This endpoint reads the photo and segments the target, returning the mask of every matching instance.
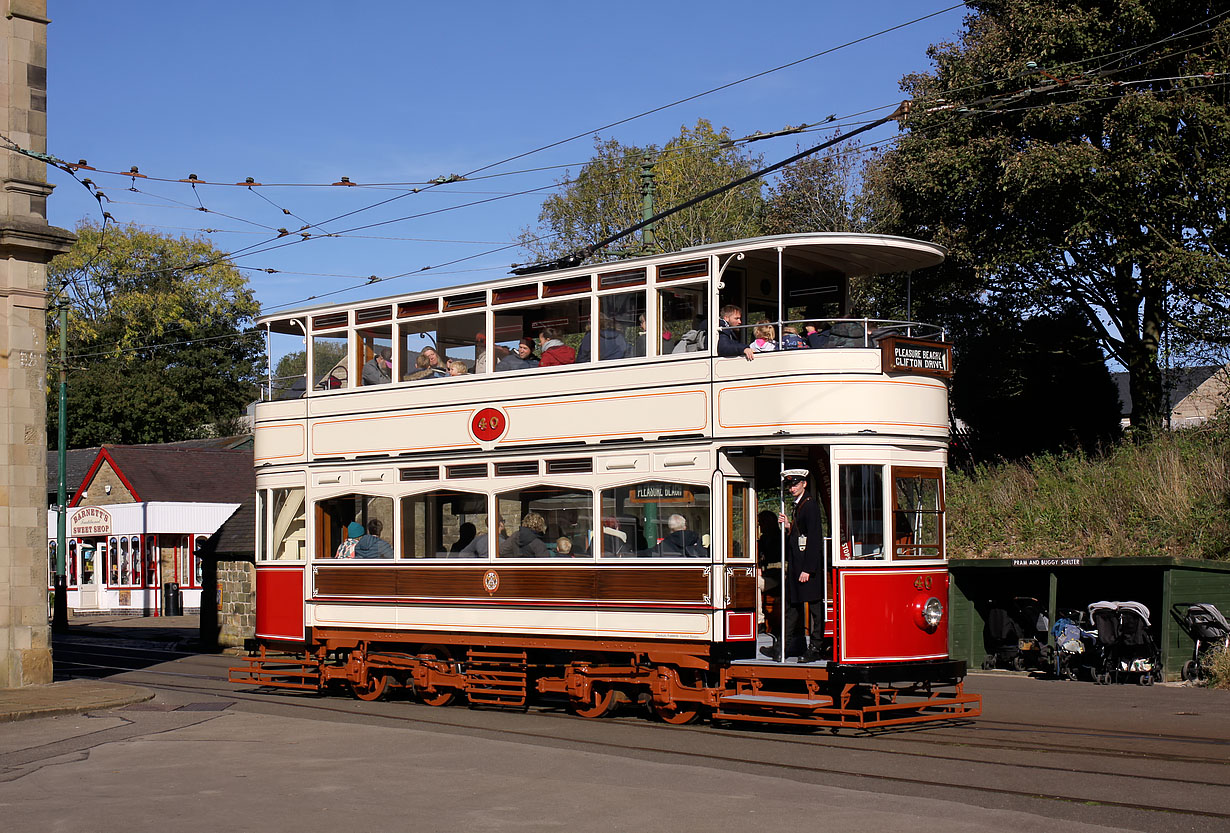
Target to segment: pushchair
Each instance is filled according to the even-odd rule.
[[[1048,643],[1049,622],[1037,599],[1029,597],[1016,597],[1007,601],[991,602],[986,621],[986,641],[989,652],[981,665],[985,669],[1006,668],[1021,671],[1031,668],[1046,668],[1049,663],[1050,649]]]
[[[1052,630],[1054,641],[1055,674],[1059,679],[1077,680],[1087,666],[1087,657],[1092,654],[1097,634],[1081,627],[1081,612],[1073,609],[1057,611],[1058,618]]]
[[[1140,685],[1151,686],[1161,673],[1158,651],[1150,633],[1149,609],[1139,602],[1115,602],[1101,601],[1089,605],[1089,615],[1097,634],[1095,645],[1094,680],[1099,684],[1121,683],[1133,680]]]
[[[1230,649],[1230,624],[1215,605],[1207,603],[1177,603],[1175,607],[1175,615],[1183,629],[1195,643],[1193,658],[1184,663],[1181,670],[1182,680],[1195,681],[1207,678],[1208,674],[1205,665],[1207,654],[1218,647]],[[1184,613],[1180,616],[1178,611],[1186,606]]]

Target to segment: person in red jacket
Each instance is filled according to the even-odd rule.
[[[575,362],[576,351],[562,342],[562,332],[554,327],[546,327],[539,333],[540,353],[540,367],[571,364]]]

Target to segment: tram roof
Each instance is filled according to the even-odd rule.
[[[659,254],[595,263],[526,275],[512,275],[503,278],[403,292],[367,299],[327,304],[308,305],[259,316],[258,322],[295,317],[300,314],[332,309],[347,309],[357,305],[372,305],[416,296],[503,286],[589,274],[599,271],[621,270],[691,257],[742,253],[748,255],[758,252],[770,257],[780,245],[789,248],[788,258],[796,264],[801,260],[809,267],[820,271],[837,272],[847,277],[912,271],[937,265],[944,260],[946,249],[938,244],[899,236],[833,232],[814,232],[775,235],[706,244]]]

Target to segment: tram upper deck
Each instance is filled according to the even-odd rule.
[[[347,304],[315,307],[262,318],[259,322],[286,353],[256,414],[255,456],[258,467],[370,456],[410,456],[512,448],[789,435],[834,436],[871,440],[906,438],[927,445],[943,445],[948,433],[946,382],[952,355],[940,329],[915,322],[862,320],[850,306],[850,279],[859,276],[913,271],[941,263],[944,250],[923,241],[872,235],[815,233],[727,242],[665,254]],[[766,337],[782,348],[812,325],[828,349],[780,349],[756,354],[754,361],[717,356],[719,315],[728,304],[743,310],[743,341]],[[526,366],[517,351],[521,339],[529,339],[540,366]]]

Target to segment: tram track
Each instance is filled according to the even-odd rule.
[[[388,714],[369,710],[357,700],[343,704],[323,698],[312,703],[295,697],[225,689],[226,676],[107,665],[100,663],[79,663],[85,669],[157,676],[159,680],[130,682],[167,693],[198,694],[252,704],[275,704],[296,710],[486,735],[535,743],[563,744],[626,755],[653,756],[705,765],[740,768],[807,780],[822,776],[826,783],[849,778],[852,782],[879,782],[922,790],[928,794],[943,791],[1116,808],[1124,810],[1230,821],[1230,813],[1207,809],[1113,800],[1103,795],[1082,795],[1079,790],[1062,793],[888,773],[871,766],[835,771],[831,766],[772,759],[772,755],[760,754],[756,756],[679,749],[677,744],[656,745],[586,737],[561,737],[560,733],[508,727],[481,726],[462,720],[448,720],[445,714]],[[946,764],[965,763],[983,767],[1009,767],[1017,777],[1022,771],[1103,777],[1114,773],[1093,773],[1079,766],[974,759],[931,752],[868,746],[855,736],[774,736],[768,733],[723,728],[666,726],[629,715],[588,722],[547,708],[537,710],[536,718],[596,726],[606,725],[643,731],[666,732],[662,737],[677,737],[682,731],[703,738],[723,737],[734,741],[768,745],[769,750],[790,746],[821,752],[846,752],[888,756],[900,756]],[[971,743],[966,740],[944,740],[927,733],[884,733],[874,736],[897,744],[940,744],[949,748],[980,748],[1044,754],[1099,755],[1088,747],[1051,744],[1016,744],[1009,746]],[[1146,773],[1120,776],[1157,784],[1222,789],[1229,785],[1224,782]],[[1141,752],[1130,755],[1135,760],[1168,764],[1193,762],[1189,756]],[[1131,733],[1099,732],[1110,737],[1135,738]],[[1177,735],[1173,739],[1178,742],[1203,740]],[[184,684],[176,684],[165,678],[184,678]],[[1168,736],[1148,736],[1152,740],[1165,740]],[[420,704],[406,703],[416,708],[430,708]],[[1071,731],[1074,727],[1048,727]]]

